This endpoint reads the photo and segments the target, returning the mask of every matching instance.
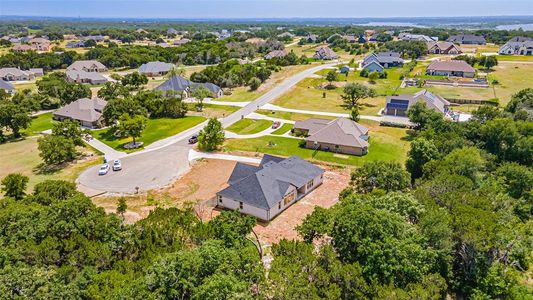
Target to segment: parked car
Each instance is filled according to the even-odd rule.
[[[194,144],[198,142],[198,136],[199,135],[195,134],[191,136],[188,141],[190,145],[191,144]]]
[[[104,175],[108,173],[109,169],[110,169],[109,164],[106,163],[102,165],[101,166],[98,172],[99,175]]]
[[[278,129],[276,128],[280,127],[281,124],[280,121],[274,121],[272,125],[272,129]]]
[[[120,171],[122,169],[121,162],[120,160],[114,160],[113,165],[113,171]]]

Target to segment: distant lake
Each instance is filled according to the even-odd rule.
[[[423,28],[427,26],[425,26],[413,23],[405,22],[369,22],[365,23],[356,24],[354,25],[367,26],[385,26],[404,27],[419,27]]]
[[[530,24],[520,24],[504,25],[500,25],[496,27],[497,29],[502,30],[517,30],[521,28],[525,31],[533,31],[533,23],[528,23]]]

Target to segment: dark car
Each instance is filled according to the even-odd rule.
[[[280,127],[281,123],[280,121],[275,121],[274,123],[273,121],[272,128],[273,129],[278,129],[276,128]]]
[[[199,135],[195,134],[191,136],[188,141],[190,145],[191,144],[194,144],[198,142],[198,136]]]

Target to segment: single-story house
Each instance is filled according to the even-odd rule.
[[[475,76],[476,70],[466,62],[462,60],[445,60],[441,61],[437,60],[431,62],[429,66],[427,67],[426,72],[428,75],[447,76],[451,76],[466,77],[471,78]]]
[[[270,60],[268,59],[277,58],[282,58],[287,56],[288,55],[286,51],[284,50],[274,50],[270,52],[265,56],[265,59]]]
[[[258,38],[256,37],[254,38],[250,38],[245,41],[246,42],[254,45],[258,45],[257,46],[265,44],[266,41],[262,38]]]
[[[97,72],[89,72],[81,70],[82,71],[74,70],[67,70],[66,73],[66,78],[68,82],[85,83],[91,84],[93,85],[104,84],[109,80],[101,74]]]
[[[85,44],[85,42],[83,41],[70,41],[72,42],[68,42],[65,47],[68,48],[83,48]]]
[[[462,53],[462,51],[458,46],[453,43],[449,42],[429,42],[427,43],[428,53],[431,54],[453,54],[453,55]]]
[[[8,93],[10,94],[14,94],[15,93],[16,89],[12,83],[5,81],[2,79],[0,79],[0,89],[4,90]]]
[[[165,74],[171,70],[174,66],[174,64],[157,61],[153,62],[149,62],[141,65],[138,71],[140,73],[150,77],[161,76]]]
[[[238,162],[227,182],[229,186],[216,194],[217,206],[226,209],[237,210],[241,213],[253,216],[264,221],[270,221],[290,206],[304,197],[323,183],[324,170],[296,156],[284,158],[264,154],[259,166],[245,164]]]
[[[289,32],[284,32],[278,35],[277,36],[277,37],[282,38],[287,38],[285,37],[291,38],[291,39],[295,37],[295,35]]]
[[[344,40],[349,43],[353,43],[357,42],[357,37],[356,39],[355,35],[344,35],[343,37],[343,41]]]
[[[101,127],[103,123],[102,114],[105,107],[107,103],[105,100],[97,98],[92,99],[86,98],[81,98],[62,107],[53,113],[53,119],[56,120],[61,121],[66,119],[78,121],[81,126],[91,128],[97,128]]]
[[[177,30],[173,28],[169,28],[167,31],[167,35],[177,35],[178,33],[178,31]]]
[[[306,38],[307,42],[310,43],[315,43],[319,42],[319,36],[315,34],[309,34]]]
[[[372,71],[377,71],[381,72],[384,69],[392,67],[403,66],[404,60],[400,56],[398,52],[389,51],[387,52],[375,52],[365,57],[362,64],[362,68],[367,70],[371,72]]]
[[[103,72],[107,71],[107,67],[101,63],[95,60],[78,60],[80,61],[76,61],[69,66],[67,67],[67,71],[73,70],[77,71],[94,72]]]
[[[450,36],[447,40],[448,42],[462,44],[470,44],[485,45],[486,41],[484,37],[482,36],[475,35],[471,34],[460,34],[462,35],[458,35]]]
[[[316,50],[314,56],[312,56],[316,59],[327,60],[331,60],[338,59],[339,57],[332,49],[327,46],[319,46]]]
[[[396,96],[388,96],[386,100],[386,106],[382,114],[392,116],[400,116],[405,117],[409,108],[414,104],[421,101],[425,103],[427,107],[436,111],[442,114],[447,114],[450,104],[447,100],[442,97],[438,95],[433,94],[426,90],[422,90],[414,94],[403,94]]]
[[[434,42],[438,41],[438,37],[430,37],[426,35],[418,34],[413,34],[402,32],[404,33],[400,33],[398,36],[399,39],[405,41],[417,41],[430,42]]]
[[[174,40],[172,45],[179,46],[189,43],[191,41],[188,39],[184,38],[182,39]]]
[[[83,41],[92,40],[94,40],[96,42],[101,42],[105,40],[105,36],[101,35],[93,35],[91,36],[83,36],[79,38]]]
[[[306,136],[305,141],[305,147],[310,149],[330,151],[334,152],[361,156],[368,153],[369,140],[368,129],[358,123],[346,118],[338,118],[334,120],[330,120],[317,118],[311,118],[304,121],[297,121],[293,128],[293,132]]]
[[[1,68],[0,71],[0,79],[4,80],[5,81],[22,81],[29,80],[33,79],[37,77],[43,76],[43,69],[41,68],[36,68],[28,70],[21,70],[18,68],[14,68],[10,67],[12,68]]]
[[[49,51],[50,49],[50,41],[44,38],[32,38],[29,42],[29,43],[35,51]]]
[[[533,55],[533,39],[525,37],[515,37],[499,48],[498,53],[502,55]]]
[[[25,44],[17,44],[12,47],[12,51],[15,52],[23,52],[34,51],[36,50],[32,48],[32,46]]]
[[[173,76],[155,88],[154,90],[159,91],[166,93],[171,92],[175,93],[181,96],[182,92],[185,98],[190,97],[192,92],[199,87],[202,86],[211,92],[213,98],[217,98],[223,96],[223,90],[218,86],[212,83],[196,83],[189,80],[181,76]]]

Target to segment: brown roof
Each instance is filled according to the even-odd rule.
[[[284,50],[274,50],[270,52],[265,56],[265,59],[279,58],[287,56],[287,52]]]
[[[426,68],[429,70],[448,71],[463,72],[468,72],[475,73],[475,69],[469,65],[469,64],[464,61],[460,60],[446,60],[444,61],[435,61],[431,62],[429,66]]]
[[[81,98],[62,107],[52,114],[59,116],[87,122],[96,122],[101,118],[103,110],[107,103],[105,100],[97,98],[91,99],[85,98]]]
[[[305,129],[309,131],[307,140],[312,142],[333,144],[352,147],[360,147],[358,148],[368,147],[368,141],[363,137],[368,135],[368,129],[360,124],[346,118],[338,118],[334,120],[329,120],[316,118],[312,118],[301,122],[297,122],[294,126],[295,129]]]
[[[429,50],[435,46],[436,46],[442,51],[450,49],[452,47],[458,48],[456,49],[459,50],[461,49],[454,44],[455,43],[447,42],[428,42],[427,45],[428,50]]]

